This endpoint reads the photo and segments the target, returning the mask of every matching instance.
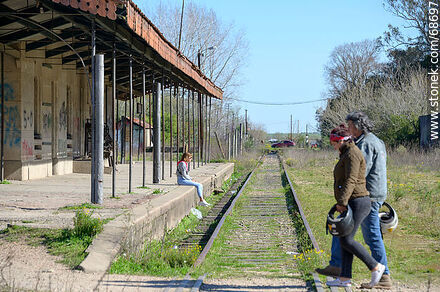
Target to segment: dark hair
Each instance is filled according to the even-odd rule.
[[[332,134],[343,137],[347,137],[351,136],[347,126],[344,124],[340,124],[340,125],[332,130],[330,134]],[[352,139],[349,139],[345,141],[352,141]]]
[[[184,161],[186,159],[184,158],[191,157],[192,157],[192,154],[188,152],[186,152],[182,154],[181,161]]]
[[[348,114],[346,118],[346,121],[352,121],[352,122],[357,129],[362,131],[365,133],[371,132],[374,126],[374,125],[371,120],[370,120],[366,114],[360,111],[356,111]]]

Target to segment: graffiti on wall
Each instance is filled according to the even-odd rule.
[[[23,140],[22,143],[22,155],[26,155],[31,156],[33,155],[33,148],[31,144],[30,143],[29,144],[27,140]]]
[[[11,105],[5,104],[5,134],[4,132],[5,138],[5,145],[10,147],[19,146],[20,140],[20,133],[21,129],[19,127],[19,122],[20,116],[19,111],[17,105]],[[11,101],[15,100],[15,96],[13,87],[10,84],[6,83],[4,85],[5,101]],[[0,83],[0,92],[2,87]],[[0,119],[1,117],[1,111],[0,113]]]
[[[52,121],[51,113],[49,111],[48,113],[44,113],[43,118],[43,128],[44,132],[48,132],[49,131],[51,127]]]
[[[66,105],[64,101],[63,102],[59,112],[59,123],[60,129],[65,128],[67,128],[67,118]]]
[[[14,90],[12,86],[10,84],[6,83],[4,84],[5,86],[4,92],[5,94],[5,101],[13,101],[15,98]],[[0,92],[1,90],[2,86],[0,83]]]
[[[33,113],[32,111],[28,111],[24,110],[23,113],[23,123],[24,129],[31,128],[33,127]]]
[[[9,106],[5,105],[5,144],[10,146],[11,147],[15,146],[19,146],[20,140],[20,133],[21,129],[19,127],[18,122],[20,118],[18,107],[17,105],[11,106]]]

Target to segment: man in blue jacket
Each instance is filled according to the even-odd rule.
[[[365,243],[369,246],[373,258],[387,267],[379,283],[375,288],[391,288],[392,284],[388,267],[386,253],[382,237],[378,212],[387,196],[386,154],[385,144],[371,132],[373,125],[367,116],[362,112],[352,112],[346,118],[349,130],[356,144],[362,152],[366,161],[366,187],[370,194],[371,201],[371,210],[369,214],[362,223],[361,227]],[[339,276],[341,269],[341,246],[337,237],[333,237],[332,242],[331,255],[331,259],[328,266],[322,269],[315,269],[318,273],[329,276]],[[373,288],[363,284],[363,288]]]

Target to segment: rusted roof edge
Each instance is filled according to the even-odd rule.
[[[64,5],[76,9],[113,20],[117,19],[116,10],[118,5],[123,5],[127,12],[126,22],[129,28],[144,40],[150,46],[164,59],[196,82],[215,98],[222,99],[223,91],[201,72],[201,70],[177,49],[172,43],[168,41],[156,26],[147,18],[136,4],[131,0],[52,0],[52,2]]]
[[[140,36],[155,50],[166,60],[175,66],[202,86],[212,95],[217,98],[222,99],[223,91],[201,72],[201,70],[177,49],[172,43],[168,41],[156,26],[147,18],[136,4],[131,0],[125,0],[125,6],[127,10],[127,18],[126,20],[128,25],[136,34]]]

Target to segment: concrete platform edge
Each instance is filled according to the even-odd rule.
[[[94,240],[87,250],[89,254],[79,266],[80,269],[87,273],[105,273],[108,269],[114,259],[122,250],[130,252],[135,252],[141,249],[148,240],[157,239],[163,236],[164,232],[173,228],[184,218],[197,203],[198,199],[196,189],[189,186],[180,186],[175,189],[146,203],[142,204],[119,216],[105,225],[103,230]],[[222,183],[231,176],[234,168],[234,163],[226,163],[218,166],[212,174],[208,174],[203,176],[195,177],[196,181],[202,183],[204,190],[204,196],[209,196],[215,188],[221,187]]]

